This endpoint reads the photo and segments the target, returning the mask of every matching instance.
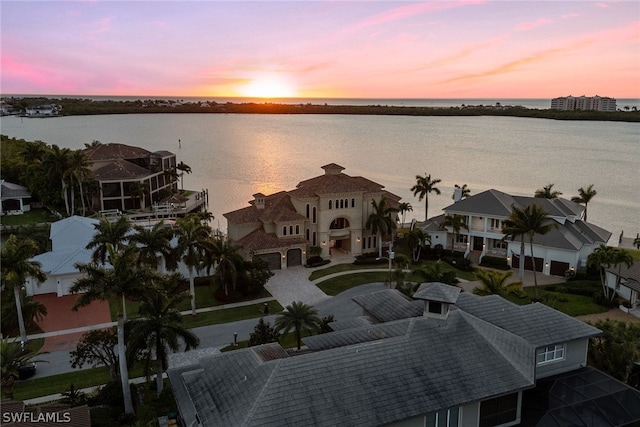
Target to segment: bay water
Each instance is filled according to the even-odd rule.
[[[167,150],[177,154],[177,158],[190,166],[193,172],[184,176],[184,189],[209,189],[209,209],[215,216],[214,225],[226,231],[226,222],[222,214],[245,206],[256,192],[268,193],[294,189],[298,182],[324,173],[320,166],[330,163],[342,164],[346,174],[365,177],[382,184],[414,207],[406,217],[424,220],[425,206],[409,190],[415,183],[415,176],[427,174],[442,181],[438,186],[442,195],[429,195],[429,217],[440,214],[442,208],[451,204],[454,185],[467,184],[473,194],[492,188],[516,195],[533,195],[535,191],[550,183],[568,199],[577,195],[577,189],[592,184],[598,193],[588,206],[588,220],[614,234],[609,243],[615,245],[621,232],[626,236],[635,236],[640,230],[640,124],[620,122],[572,121],[508,117],[442,117],[317,115],[179,114],[71,116],[42,119],[32,119],[9,116],[0,118],[0,133],[31,141],[38,140],[77,150],[94,140],[104,143],[114,142],[143,147],[150,151]]]

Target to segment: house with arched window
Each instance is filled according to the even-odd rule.
[[[345,174],[342,166],[332,163],[322,167],[324,174],[301,182],[292,190],[279,192],[269,195],[255,194],[250,206],[223,214],[228,223],[228,237],[241,248],[246,259],[257,256],[266,260],[272,270],[306,263],[308,246],[316,246],[322,249],[321,255],[325,258],[338,251],[356,256],[365,253],[378,251],[378,245],[385,245],[364,226],[372,210],[371,201],[379,201],[384,195],[391,206],[398,206],[400,197],[385,190],[383,185],[364,178]]]

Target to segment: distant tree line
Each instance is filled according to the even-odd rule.
[[[78,98],[15,98],[11,97],[2,99],[7,104],[12,106],[15,111],[22,111],[29,106],[55,103],[62,106],[62,115],[134,114],[181,113],[225,113],[248,114],[332,114],[377,115],[430,116],[501,116],[524,117],[565,120],[586,120],[609,121],[640,122],[640,112],[636,110],[611,112],[595,111],[567,111],[547,109],[531,109],[520,106],[486,105],[464,105],[452,107],[432,107],[373,105],[337,105],[302,103],[298,104],[260,103],[249,102],[245,103],[219,103],[214,101],[198,102],[186,102],[182,100],[128,100],[124,101],[108,100],[97,100]]]

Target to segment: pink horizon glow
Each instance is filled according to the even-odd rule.
[[[367,2],[319,1],[276,2],[176,1],[8,1],[2,3],[0,34],[2,38],[0,88],[3,94],[32,94],[146,96],[357,98],[548,98],[567,95],[608,96],[618,98],[640,98],[640,3],[633,1],[449,1],[407,2],[389,1]]]

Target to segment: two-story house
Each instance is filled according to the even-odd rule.
[[[287,351],[275,343],[215,355],[195,356],[187,354],[176,355],[173,366],[168,372],[182,422],[192,426],[284,426],[418,426],[477,427],[525,425],[554,426],[631,425],[640,421],[639,392],[586,365],[588,339],[601,333],[598,329],[539,303],[519,307],[497,296],[479,297],[441,283],[423,283],[412,300],[395,290],[389,289],[353,297],[363,310],[363,316],[330,323],[335,332],[306,337],[303,352]]]
[[[550,199],[511,195],[492,189],[456,201],[443,209],[444,214],[432,219],[420,226],[432,236],[432,246],[438,243],[451,250],[452,241],[454,250],[464,252],[466,257],[472,254],[479,263],[484,256],[504,257],[512,268],[519,268],[521,239],[517,236],[514,240],[506,239],[502,231],[504,222],[509,216],[514,206],[521,209],[532,204],[540,205],[548,214],[550,221],[556,226],[547,234],[534,236],[533,255],[526,237],[524,268],[532,271],[535,265],[536,270],[546,275],[564,275],[567,270],[586,267],[587,257],[595,248],[609,240],[611,232],[582,220],[584,206],[563,198]],[[467,228],[462,228],[456,235],[450,227],[441,227],[447,215],[459,215],[464,216]]]
[[[142,209],[160,201],[169,196],[172,190],[177,190],[176,161],[176,155],[167,151],[161,151],[151,152],[142,148],[117,143],[99,144],[88,146],[84,151],[91,164],[91,169],[94,179],[99,183],[99,191],[95,192],[94,201],[94,208],[103,211],[116,210],[123,211],[135,209]],[[140,190],[141,186],[147,189],[148,194],[141,194]]]
[[[223,214],[228,223],[228,236],[235,244],[239,245],[245,258],[260,257],[267,261],[272,270],[306,263],[306,246],[316,246],[322,248],[322,257],[329,257],[334,249],[355,255],[378,251],[378,246],[386,244],[364,227],[372,210],[372,200],[377,202],[384,196],[387,200],[387,205],[396,206],[401,198],[385,190],[384,186],[362,177],[353,177],[343,173],[343,167],[333,163],[322,167],[324,174],[301,182],[292,191],[283,191],[268,195],[260,193],[255,194],[250,206]]]

